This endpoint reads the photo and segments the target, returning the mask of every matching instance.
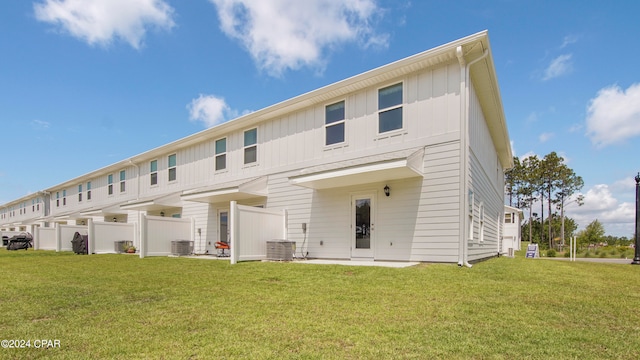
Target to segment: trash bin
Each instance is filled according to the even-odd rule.
[[[8,244],[9,237],[7,236],[2,236],[2,246],[5,246],[5,248]]]
[[[193,250],[193,241],[185,240],[175,240],[171,242],[171,251],[172,255],[177,256],[183,256],[192,254]]]
[[[267,241],[266,256],[268,260],[283,261],[292,261],[295,247],[295,242],[287,240],[271,240]]]

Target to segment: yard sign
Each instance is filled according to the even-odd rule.
[[[526,258],[538,258],[539,256],[539,251],[538,244],[532,244],[528,245],[526,253]]]

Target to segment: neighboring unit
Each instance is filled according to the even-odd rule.
[[[521,232],[522,221],[524,216],[522,210],[510,206],[504,205],[504,227],[502,249],[502,253],[513,257],[514,252],[521,250],[521,243],[522,239]]]
[[[488,37],[486,30],[282,102],[127,159],[2,206],[0,223],[3,229],[60,224],[86,225],[90,222],[136,223],[134,244],[144,255],[167,230],[150,235],[156,225],[149,220],[190,219],[183,225],[192,230],[175,235],[180,240],[193,241],[195,254],[216,254],[215,242],[230,241],[232,260],[266,258],[266,241],[283,240],[295,241],[296,254],[316,258],[443,262],[465,264],[500,254],[503,212],[504,171],[512,166],[512,153]],[[154,254],[171,253],[158,247]]]

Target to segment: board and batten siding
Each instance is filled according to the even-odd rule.
[[[149,162],[139,163],[141,175],[140,198],[154,196],[211,185],[241,178],[247,178],[292,170],[325,162],[347,159],[367,150],[373,152],[384,148],[384,152],[414,147],[426,138],[459,133],[460,98],[459,89],[459,69],[457,63],[450,63],[439,67],[426,69],[395,80],[313,105],[304,109],[263,121],[256,125],[258,136],[258,159],[256,163],[247,165],[243,163],[244,131],[254,128],[250,126],[224,134],[214,134],[211,138],[176,151],[177,163],[177,181],[167,182],[167,157],[171,152],[158,157],[158,184],[150,187]],[[378,110],[377,106],[378,88],[400,82],[404,84],[404,118],[403,130],[378,135]],[[325,105],[345,100],[345,142],[325,147]],[[227,169],[215,172],[215,140],[227,137]],[[385,150],[391,146],[393,150]]]
[[[470,187],[474,193],[473,240],[468,242],[468,260],[472,261],[489,257],[497,254],[500,248],[500,238],[502,231],[502,219],[504,208],[503,202],[504,174],[502,166],[497,156],[482,109],[474,89],[471,86],[470,97],[470,157],[469,161],[470,177]],[[481,235],[480,212],[481,203],[484,209],[484,229]]]
[[[135,166],[126,166],[115,170],[73,183],[63,187],[56,188],[50,192],[50,207],[52,216],[57,216],[94,208],[106,207],[125,202],[136,198],[137,194],[137,189],[138,173]],[[125,169],[125,192],[120,192],[120,171]],[[108,175],[113,174],[113,195],[108,195]],[[91,181],[91,199],[87,200],[87,182]],[[78,201],[78,185],[82,185],[82,201]],[[60,205],[56,207],[56,192],[60,192]],[[66,205],[63,205],[63,193],[66,189]]]

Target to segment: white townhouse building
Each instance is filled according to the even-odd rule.
[[[487,31],[483,31],[295,97],[83,175],[0,207],[0,227],[5,230],[62,223],[82,225],[89,221],[137,223],[142,215],[193,219],[194,253],[215,253],[214,242],[228,239],[231,205],[239,204],[286,211],[285,236],[312,258],[389,260],[457,263],[462,265],[497,255],[502,249],[504,171],[512,166],[512,153]],[[257,227],[261,225],[246,223],[241,228]]]

